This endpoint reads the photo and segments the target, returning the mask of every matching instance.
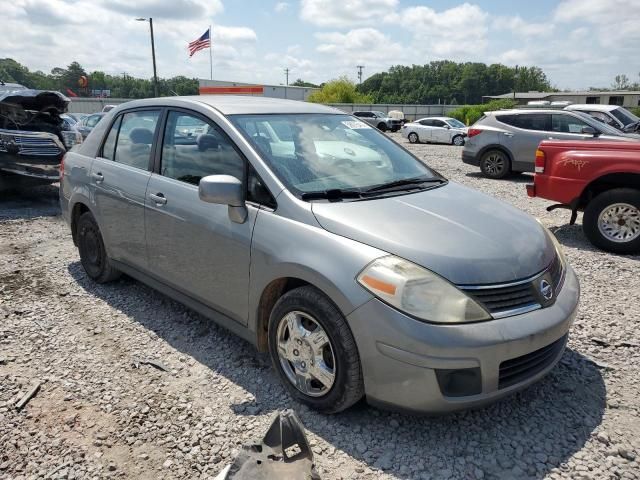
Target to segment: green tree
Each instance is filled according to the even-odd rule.
[[[303,81],[302,79],[297,79],[296,81],[290,84],[290,86],[307,87],[316,88],[320,87],[319,86],[310,82]]]
[[[313,92],[308,98],[309,102],[320,103],[372,103],[372,96],[358,92],[354,83],[349,80],[346,76],[344,76],[325,83],[322,87],[320,91]]]

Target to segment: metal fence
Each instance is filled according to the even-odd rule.
[[[437,105],[387,104],[329,104],[329,105],[349,113],[360,110],[369,111],[373,110],[388,113],[389,111],[396,110],[402,111],[407,119],[414,120],[418,118],[430,116],[445,116],[451,111],[459,107],[455,105]],[[91,113],[101,111],[105,105],[117,105],[131,100],[130,99],[114,98],[72,98],[69,107],[69,111],[73,113]]]
[[[446,116],[450,112],[458,108],[458,105],[425,105],[403,104],[329,104],[332,106],[348,113],[355,111],[380,111],[387,113],[393,110],[402,111],[407,119],[413,120],[424,117],[431,116]]]

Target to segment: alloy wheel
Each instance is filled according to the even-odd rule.
[[[334,351],[329,337],[321,325],[312,316],[300,311],[292,311],[283,317],[278,324],[277,335],[277,351],[280,363],[285,374],[290,382],[303,394],[313,397],[320,397],[329,392],[334,384],[336,375],[336,365]]]
[[[598,218],[598,228],[600,233],[607,239],[613,242],[620,243],[630,242],[640,237],[640,210],[634,206],[626,203],[615,203],[602,210]]]
[[[485,160],[485,169],[486,173],[492,176],[500,176],[504,171],[506,167],[504,158],[502,154],[498,152],[494,152],[487,156]]]

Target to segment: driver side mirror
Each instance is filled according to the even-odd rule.
[[[594,137],[599,135],[599,132],[594,128],[590,126],[583,126],[580,133],[594,136]]]
[[[242,182],[235,177],[228,175],[210,175],[200,179],[198,190],[200,200],[208,203],[217,204],[228,205],[228,211],[230,219],[236,223],[245,223],[248,213],[244,197],[244,186]]]
[[[445,125],[444,128],[448,130],[452,128],[448,125]]]

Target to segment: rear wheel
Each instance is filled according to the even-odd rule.
[[[506,153],[500,150],[490,150],[483,154],[480,163],[480,168],[482,172],[486,177],[494,179],[501,179],[506,177],[510,172],[510,161]]]
[[[86,212],[80,216],[77,225],[77,230],[78,248],[82,265],[89,277],[98,283],[105,283],[114,280],[120,276],[120,272],[112,266],[110,259],[107,255],[103,240],[98,225],[93,216],[90,212]]]
[[[285,386],[293,397],[315,409],[327,413],[333,413],[341,411],[356,403],[364,394],[363,380],[359,357],[353,336],[342,314],[328,298],[314,287],[306,286],[292,290],[279,299],[271,313],[268,332],[270,353],[274,367]]]
[[[408,138],[409,142],[415,144],[415,143],[419,143],[419,137],[417,133],[413,132],[411,132],[408,136]]]
[[[464,139],[465,138],[461,135],[456,135],[452,140],[452,144],[456,146],[463,146],[465,142]]]
[[[386,132],[388,128],[387,127],[386,123],[380,122],[377,126],[378,129],[383,132]]]
[[[595,197],[586,207],[583,219],[583,231],[590,242],[601,249],[615,253],[626,254],[640,252],[640,190],[626,188],[620,188],[607,191]]]

